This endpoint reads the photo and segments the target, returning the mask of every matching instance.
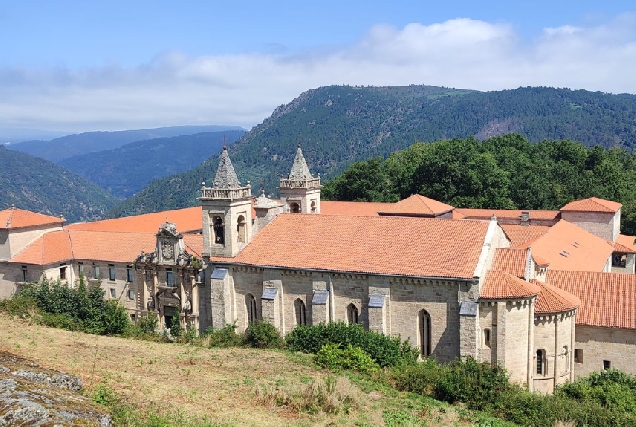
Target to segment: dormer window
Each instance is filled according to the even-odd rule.
[[[224,245],[224,227],[223,220],[221,216],[214,216],[213,219],[214,240],[214,244]]]

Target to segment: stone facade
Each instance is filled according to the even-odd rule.
[[[599,371],[608,367],[619,369],[631,375],[636,375],[636,365],[634,361],[636,338],[636,330],[578,325],[576,327],[575,353],[574,370],[576,376],[585,376],[594,371]]]
[[[614,213],[593,212],[561,211],[561,217],[562,219],[576,225],[581,228],[591,233],[608,241],[614,242],[620,232],[620,221],[621,209]]]

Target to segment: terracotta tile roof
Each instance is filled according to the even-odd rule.
[[[550,226],[539,226],[529,225],[525,226],[521,225],[514,225],[500,224],[506,236],[511,241],[510,246],[513,248],[522,246],[523,244],[534,240],[548,232]]]
[[[530,220],[558,220],[560,215],[560,211],[544,210],[506,210],[484,209],[460,208],[456,208],[455,211],[465,216],[465,218],[472,219],[490,219],[494,213],[497,218],[516,219],[520,220],[522,212],[529,212],[529,216]]]
[[[495,270],[489,270],[486,275],[480,291],[480,299],[511,299],[526,298],[538,295],[540,288],[535,284],[531,283],[507,273]]]
[[[531,254],[532,258],[537,265],[541,267],[546,267],[550,265],[549,261],[534,254]]]
[[[632,236],[625,235],[619,234],[616,239],[615,245],[614,245],[616,250],[616,244],[618,244],[630,250],[631,251],[626,253],[632,253],[632,251],[636,251],[636,237]]]
[[[618,242],[611,242],[609,243],[613,245],[615,253],[616,252],[625,253],[636,253],[636,249],[632,247],[628,247]]]
[[[555,225],[549,228],[548,232],[523,246],[531,247],[532,254],[548,262],[551,270],[594,271],[602,271],[613,251],[613,246],[606,241],[566,221],[562,220]]]
[[[183,237],[184,244],[188,253],[196,256],[201,259],[203,251],[204,244],[203,243],[203,234],[184,234]]]
[[[154,233],[121,233],[101,231],[65,230],[46,233],[10,260],[10,262],[44,265],[73,259],[82,260],[93,260],[132,263],[143,250],[155,247],[156,237]]]
[[[379,210],[385,209],[387,205],[392,205],[388,203],[368,202],[333,201],[320,201],[320,215],[339,215],[362,216],[377,216]]]
[[[573,310],[581,306],[581,300],[574,295],[553,285],[535,280],[531,281],[540,287],[540,291],[535,306],[535,314],[561,313]]]
[[[58,217],[55,217],[20,209],[15,208],[11,208],[0,211],[0,229],[13,229],[46,225],[63,225],[64,220]]]
[[[197,230],[201,230],[202,224],[202,209],[201,206],[139,215],[92,222],[71,224],[65,227],[70,230],[99,231],[125,232],[142,233],[157,233],[160,225],[167,221],[175,223],[179,232],[184,233]]]
[[[623,206],[620,203],[593,197],[587,199],[579,200],[571,202],[562,207],[560,211],[594,212],[602,212],[613,213],[618,211]]]
[[[415,194],[394,204],[387,205],[383,210],[378,213],[381,215],[407,215],[430,216],[435,216],[452,211],[454,207],[443,203],[433,199],[428,198],[418,194]]]
[[[244,250],[231,261],[241,264],[275,267],[293,268],[425,277],[472,278],[480,255],[488,226],[487,222],[402,217],[340,216],[301,214],[281,214],[261,231]]]
[[[576,317],[576,323],[585,325],[594,326],[636,329],[636,275],[632,274],[588,272],[574,271],[547,271],[547,281],[551,284],[578,297],[582,301]]]
[[[523,278],[525,275],[528,253],[527,249],[496,248],[491,269],[508,273],[516,277]]]

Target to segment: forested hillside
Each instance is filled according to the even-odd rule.
[[[519,133],[535,143],[545,139],[552,140],[571,139],[589,146],[600,145],[607,148],[620,146],[630,148],[636,146],[636,95],[615,95],[577,90],[546,88],[522,88],[504,91],[482,92],[426,86],[374,87],[328,86],[305,92],[289,104],[278,107],[271,116],[230,147],[230,155],[242,181],[251,180],[254,188],[264,182],[267,193],[277,194],[278,177],[289,172],[295,151],[296,144],[300,141],[312,172],[330,178],[340,173],[353,162],[376,157],[386,158],[394,151],[407,148],[417,141],[429,142],[444,139],[474,136],[481,139],[513,132]],[[110,214],[116,216],[195,205],[200,182],[212,180],[217,160],[216,155],[193,170],[153,182],[136,196],[117,206]]]
[[[124,199],[133,195],[145,187],[151,180],[186,171],[200,164],[202,160],[220,151],[224,143],[230,144],[234,142],[246,132],[242,130],[229,130],[221,132],[209,132],[165,138],[147,140],[130,143],[116,149],[74,156],[63,160],[59,164],[97,184],[108,191],[117,198]]]
[[[234,130],[243,130],[237,126],[204,125],[206,126],[179,126],[158,128],[107,132],[90,132],[68,135],[48,141],[33,140],[9,145],[9,149],[23,152],[52,161],[57,163],[64,159],[77,155],[118,148],[125,144],[137,141],[207,132]]]
[[[405,150],[393,153],[387,160],[376,158],[352,164],[344,173],[324,185],[321,197],[328,200],[379,201],[396,201],[417,193],[459,207],[505,209],[559,209],[570,201],[594,196],[622,202],[622,229],[626,234],[636,235],[636,155],[620,148],[606,150],[600,146],[586,148],[583,144],[567,140],[543,141],[534,145],[518,134],[508,134],[480,142],[473,138],[447,140],[431,143],[418,143]]]
[[[77,175],[49,161],[19,152],[9,150],[0,145],[0,209],[6,209],[13,204],[18,208],[29,210],[55,216],[62,214],[69,222],[99,219],[115,204],[116,199],[100,187]]]

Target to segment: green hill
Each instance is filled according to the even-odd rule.
[[[330,178],[342,172],[353,162],[379,156],[385,158],[392,152],[406,148],[418,141],[428,142],[457,137],[462,138],[472,136],[482,139],[511,132],[519,133],[531,141],[571,139],[592,146],[633,148],[636,144],[636,96],[543,87],[487,92],[470,91],[428,86],[372,87],[329,86],[305,92],[288,104],[278,107],[272,115],[230,147],[230,155],[242,181],[251,180],[255,189],[263,182],[268,193],[275,193],[279,176],[289,173],[296,145],[300,141],[312,172]],[[118,205],[109,215],[116,216],[195,205],[201,181],[213,179],[217,158],[213,156],[192,170],[155,181],[134,197]]]
[[[56,216],[62,214],[69,222],[92,220],[101,218],[116,203],[116,199],[101,188],[85,179],[49,161],[20,152],[8,150],[4,146],[0,146],[0,210],[14,205],[19,208]]]
[[[202,158],[206,158],[220,151],[224,143],[232,143],[244,134],[244,130],[229,130],[221,132],[209,132],[177,136],[170,138],[159,138],[130,143],[115,149],[79,155],[62,160],[59,165],[79,174],[102,187],[116,197],[123,199],[131,196],[145,187],[151,180],[178,173],[188,170],[200,164]]]

